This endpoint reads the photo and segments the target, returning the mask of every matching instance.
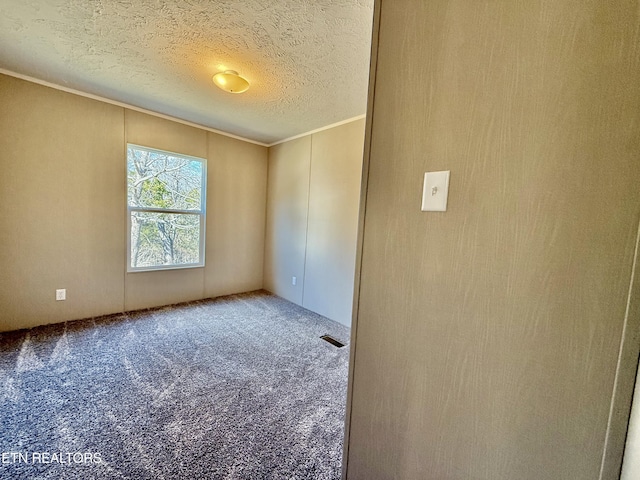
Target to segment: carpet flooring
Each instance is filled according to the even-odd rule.
[[[338,348],[318,338],[327,333],[347,344],[350,329],[268,293],[260,291],[167,307],[71,322],[0,334],[0,479],[310,479],[319,480],[340,478],[349,347]]]

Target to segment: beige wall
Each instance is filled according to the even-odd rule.
[[[264,288],[298,305],[302,305],[308,207],[311,137],[306,136],[301,138],[280,144],[269,148],[268,184],[267,197],[267,216],[265,246],[264,281]],[[292,279],[295,275],[297,284],[292,286]]]
[[[190,268],[188,269],[142,272],[127,272],[125,280],[125,310],[133,310],[205,298],[204,287],[205,268]],[[146,114],[130,110],[125,110],[125,142],[203,158],[208,158],[207,132],[203,130]],[[211,179],[207,177],[207,193],[216,187],[210,184]],[[207,210],[210,208],[210,199],[207,194]],[[205,253],[205,263],[208,260]],[[207,237],[207,244],[211,240]]]
[[[302,306],[351,327],[358,215],[364,141],[364,119],[312,134],[307,244]]]
[[[123,122],[124,109],[42,87],[0,74],[0,239],[0,331],[10,330],[123,310],[125,237],[124,228],[125,194],[123,152],[124,145]],[[56,288],[67,288],[67,301],[55,302]]]
[[[633,406],[629,423],[629,427],[624,455],[624,461],[620,480],[637,480],[640,476],[640,369],[638,372],[633,400]]]
[[[3,134],[0,138],[0,190],[2,227],[0,235],[0,331],[26,327],[261,288],[264,244],[267,156],[266,148],[178,123],[0,75],[0,124]],[[207,158],[208,168],[206,266],[202,268],[167,271],[126,273],[125,147],[127,142]],[[55,288],[67,288],[67,301],[55,302]]]
[[[639,6],[637,1],[555,0],[478,2],[474,0],[382,1],[372,125],[367,194],[353,372],[347,479],[595,480],[599,478],[627,302],[640,210],[640,103]],[[424,171],[452,170],[447,213],[420,212],[422,175]],[[613,468],[601,478],[618,478]]]
[[[364,138],[364,119],[351,122],[269,148],[269,164],[267,206],[267,231],[265,255],[265,288],[280,296],[348,326],[351,324],[360,184]],[[296,286],[292,285],[292,276],[296,276]]]
[[[264,242],[265,235],[267,176],[267,148],[213,133],[208,133],[209,147],[208,182],[210,186],[207,201],[207,241],[205,277],[205,297],[216,296],[259,289],[263,287]]]

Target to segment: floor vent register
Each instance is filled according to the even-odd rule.
[[[329,335],[324,335],[320,337],[320,338],[324,340],[338,348],[342,348],[346,345]]]

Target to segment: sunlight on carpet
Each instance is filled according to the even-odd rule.
[[[0,478],[113,479],[340,479],[349,348],[337,348],[319,338],[326,334],[348,345],[350,329],[273,295],[260,291],[150,310],[77,321],[0,334],[0,454]]]

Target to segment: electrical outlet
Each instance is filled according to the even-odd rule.
[[[297,278],[298,277],[294,276],[292,278],[292,285],[295,286],[296,286],[297,282]]]
[[[56,301],[62,301],[66,300],[66,289],[56,289]]]

